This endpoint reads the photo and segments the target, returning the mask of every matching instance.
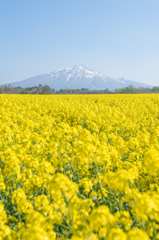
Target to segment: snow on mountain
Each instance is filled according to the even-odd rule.
[[[152,87],[152,86],[142,83],[132,81],[123,79],[124,78],[112,78],[101,73],[86,68],[82,65],[77,65],[77,66],[60,69],[60,70],[52,72],[48,74],[44,74],[27,79],[22,81],[10,83],[11,86],[29,87],[38,86],[39,84],[46,85],[47,85],[56,90],[64,89],[68,88],[72,89],[76,89],[87,88],[91,90],[102,90],[108,88],[106,89],[113,90],[119,88],[128,87],[126,86],[132,85],[135,87]]]

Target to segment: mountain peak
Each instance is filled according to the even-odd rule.
[[[82,70],[85,70],[86,68],[81,64],[80,65],[76,65],[75,64],[74,69]]]

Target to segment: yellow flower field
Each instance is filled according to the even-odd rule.
[[[159,239],[159,95],[146,95],[50,95],[45,96],[39,95],[0,95],[0,240],[52,240],[56,239],[87,240],[138,240]]]

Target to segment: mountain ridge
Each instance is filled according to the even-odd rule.
[[[82,65],[77,65],[73,67],[71,67],[63,68],[56,71],[53,71],[47,74],[43,74],[32,77],[21,81],[9,83],[8,83],[4,85],[9,85],[15,87],[29,87],[38,86],[39,84],[46,85],[56,90],[65,89],[76,89],[87,88],[91,90],[102,90],[106,89],[113,90],[120,88],[128,87],[129,85],[133,85],[133,87],[153,87],[153,86],[146,84],[124,79],[125,78],[113,78],[96,71],[88,69]]]

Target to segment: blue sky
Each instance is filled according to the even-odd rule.
[[[50,72],[62,68],[81,64],[88,68],[98,71],[113,77],[123,77],[127,79],[159,86],[159,0],[110,0],[44,0],[6,0],[0,2],[0,84],[22,80],[37,75]]]

